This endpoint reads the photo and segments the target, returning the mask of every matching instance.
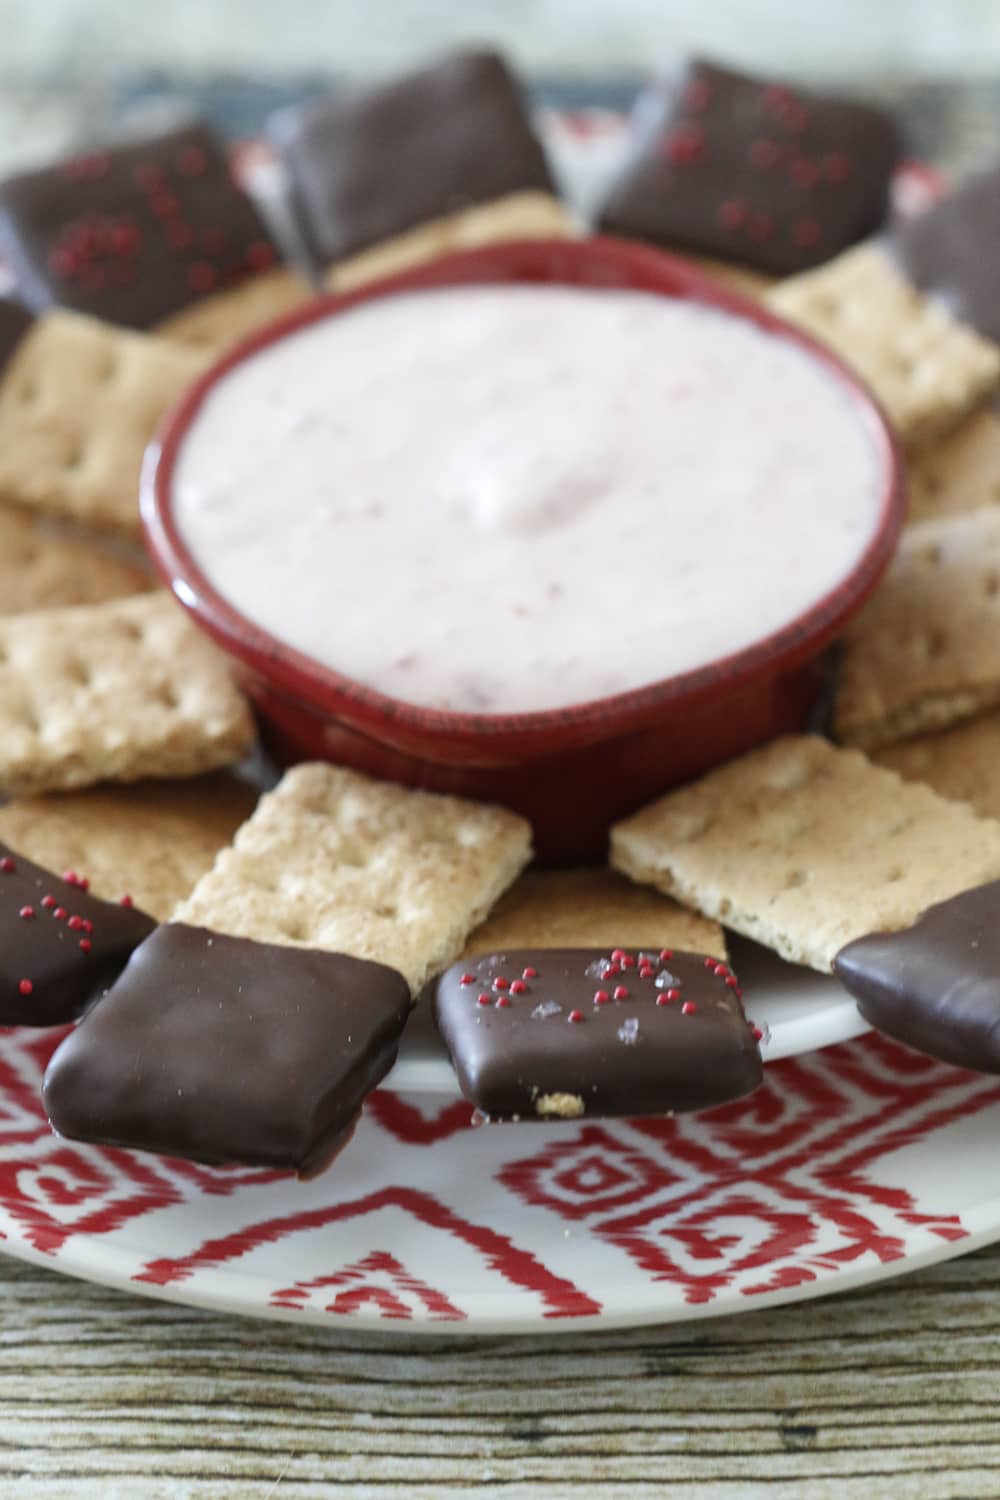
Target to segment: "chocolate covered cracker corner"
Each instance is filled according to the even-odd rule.
[[[845,946],[834,958],[834,973],[857,1000],[861,1013],[871,1025],[898,1041],[948,1063],[985,1073],[1000,1073],[1000,880],[965,891],[924,911],[911,926],[895,932],[873,932]]]
[[[136,329],[147,329],[199,299],[279,265],[278,249],[254,204],[233,180],[223,144],[208,127],[196,124],[93,150],[0,180],[0,248],[12,266],[21,297],[37,312],[59,306]]]
[[[55,1054],[46,1077],[46,1101],[56,1128],[73,1137],[180,1155],[210,1163],[247,1162],[290,1167],[305,1176],[323,1168],[348,1139],[365,1097],[391,1069],[410,1005],[410,990],[459,951],[466,935],[530,857],[530,831],[524,821],[503,810],[404,789],[329,764],[296,766],[267,796],[171,920],[141,946],[119,983]]]
[[[747,76],[702,60],[694,60],[647,88],[634,110],[632,150],[600,216],[605,231],[737,262],[780,277],[818,265],[878,228],[886,215],[891,175],[900,155],[900,138],[891,117],[870,105],[800,90],[783,83]]]
[[[70,870],[62,877],[30,861],[6,844],[0,844],[0,1025],[39,1027],[58,1025],[75,1019],[113,982],[138,944],[155,928],[154,920],[130,904],[106,902],[88,893],[86,879]]]
[[[488,51],[458,51],[403,77],[375,87],[326,97],[302,108],[286,110],[274,119],[273,132],[290,174],[301,230],[314,265],[321,268],[459,211],[524,193],[554,193],[553,181],[515,78],[499,54]]]
[[[738,981],[727,964],[709,956],[665,949],[657,951],[533,948],[469,957],[452,966],[437,983],[434,1004],[437,1023],[455,1066],[464,1096],[491,1120],[659,1114],[708,1108],[750,1093],[762,1080],[758,1041],[743,1012]]]

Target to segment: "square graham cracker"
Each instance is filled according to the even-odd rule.
[[[535,190],[515,193],[486,204],[467,208],[425,223],[335,263],[326,274],[325,283],[330,291],[345,292],[455,251],[471,249],[500,242],[524,239],[574,238],[580,233],[578,223],[568,208],[550,193]]]
[[[527,871],[500,899],[484,923],[471,934],[463,950],[466,956],[515,948],[672,948],[727,958],[725,939],[720,925],[689,910],[655,890],[635,884],[608,868]]]
[[[256,791],[233,775],[221,772],[188,780],[143,782],[127,786],[103,786],[82,791],[20,798],[0,806],[0,841],[58,875],[69,869],[88,880],[91,893],[110,902],[129,895],[137,907],[161,921],[185,898],[252,811],[257,798]]]
[[[968,803],[980,816],[1000,819],[1000,714],[992,713],[935,734],[919,736],[874,752],[871,759],[899,773],[905,780],[924,783],[949,800]]]
[[[835,700],[835,730],[838,740],[869,749],[945,727],[984,711],[1000,701],[1000,510],[985,510],[914,524],[906,529],[897,554],[878,590],[846,631]]]
[[[345,768],[317,763],[295,766],[268,795],[175,914],[174,920],[260,941],[326,949],[387,964],[403,974],[414,992],[458,955],[468,935],[527,864],[532,853],[529,823],[506,810],[372,780]]]
[[[954,432],[915,451],[907,464],[907,489],[910,521],[916,521],[969,512],[981,508],[1000,505],[1000,415],[994,410],[987,408],[975,413]]]
[[[868,761],[860,752],[840,749],[815,736],[780,739],[653,803],[611,830],[612,865],[634,880],[647,883],[770,948],[789,961],[827,972],[842,945],[869,932],[904,928],[933,903],[1000,876],[1000,825]]]
[[[781,282],[763,300],[772,309],[828,346],[867,383],[905,444],[923,442],[954,427],[1000,383],[1000,349],[951,316],[943,306],[923,295],[904,278],[878,246],[868,243],[848,251],[817,269]]]
[[[69,789],[103,781],[194,775],[230,764],[241,757],[254,743],[254,725],[248,706],[234,684],[226,659],[190,622],[170,595],[160,591],[130,599],[0,619],[0,790],[10,794]]]
[[[130,537],[140,537],[139,484],[143,454],[165,413],[206,366],[206,355],[149,335],[123,330],[79,314],[56,310],[39,317],[18,345],[0,376],[0,501]]]
[[[0,506],[0,615],[15,615],[38,610],[99,603],[152,590],[156,586],[150,572],[137,561],[117,554],[95,541],[84,540],[41,525],[26,513]]]

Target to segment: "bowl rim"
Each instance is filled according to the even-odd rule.
[[[905,518],[905,484],[902,451],[879,404],[859,378],[831,351],[763,305],[745,297],[683,258],[610,235],[584,238],[515,240],[453,252],[343,292],[323,293],[244,338],[198,376],[165,417],[145,454],[140,485],[140,512],[148,551],[160,576],[201,627],[246,668],[285,698],[293,697],[319,716],[335,719],[375,739],[420,753],[463,750],[474,760],[477,747],[490,757],[541,753],[616,737],[662,722],[665,711],[724,690],[730,694],[763,675],[775,676],[817,655],[870,596],[893,555]],[[416,290],[513,281],[644,290],[726,311],[793,343],[818,360],[853,401],[875,444],[881,472],[881,500],[869,541],[854,565],[834,586],[786,625],[736,652],[689,671],[613,695],[555,708],[503,714],[455,712],[397,700],[314,660],[247,618],[218,592],[190,554],[173,514],[172,479],[184,438],[209,394],[234,368],[272,344],[328,318],[373,300]]]

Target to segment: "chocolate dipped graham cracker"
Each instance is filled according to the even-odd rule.
[[[859,751],[839,749],[817,736],[784,738],[708,774],[700,781],[667,795],[611,829],[611,863],[631,879],[651,884],[791,960],[827,972],[841,947],[877,927],[893,930],[905,927],[930,905],[978,884],[1000,878],[1000,825],[868,761]]]
[[[835,974],[858,1001],[859,1010],[874,1027],[901,1042],[940,1060],[981,1072],[1000,1073],[1000,882],[995,881],[963,892],[924,911],[912,925],[898,932],[873,932],[850,943],[834,957]]]
[[[0,1025],[48,1026],[73,1020],[116,979],[133,948],[184,898],[249,812],[255,800],[252,790],[232,777],[219,775],[175,783],[166,782],[12,801],[0,809]]]
[[[875,107],[745,75],[696,58],[647,88],[634,108],[630,154],[600,214],[600,227],[606,231],[743,264],[770,275],[787,276],[820,264],[877,229],[886,216],[891,175],[900,155],[900,138],[891,117]]]
[[[136,539],[140,536],[139,485],[143,455],[165,413],[204,369],[207,356],[145,334],[132,332],[77,314],[56,309],[38,316],[20,335],[4,363],[0,346],[0,501],[31,511]]]
[[[8,794],[70,789],[103,781],[194,775],[237,762],[254,745],[254,720],[222,654],[193,626],[170,595],[159,591],[110,603],[0,618],[0,792]]]
[[[320,269],[432,221],[518,193],[554,193],[552,178],[516,81],[501,56],[491,51],[459,51],[411,74],[373,88],[319,99],[310,105],[284,111],[274,119],[272,133],[288,168],[302,233],[312,261]]]
[[[393,1065],[412,990],[457,953],[470,930],[530,857],[530,828],[509,812],[380,783],[341,768],[318,764],[295,767],[268,795],[169,922],[136,952],[117,985],[55,1054],[46,1079],[45,1099],[55,1128],[75,1137],[185,1155],[207,1162],[248,1162],[291,1167],[306,1175],[321,1168],[348,1138],[365,1096]]]
[[[1000,344],[1000,274],[994,249],[1000,241],[1000,165],[969,177],[921,213],[898,218],[885,242],[887,251],[908,282],[944,305],[957,319],[991,341]]]
[[[492,1120],[654,1114],[707,1108],[751,1092],[761,1082],[762,1066],[755,1036],[743,1013],[738,982],[726,964],[710,956],[668,949],[528,948],[466,958],[450,968],[436,984],[434,1015],[458,1074],[463,1094]]]
[[[898,552],[875,594],[847,629],[835,698],[835,732],[843,741],[872,749],[971,718],[1000,702],[1000,510],[982,510],[916,523],[905,530]]]
[[[118,975],[132,951],[156,926],[152,918],[132,906],[105,902],[90,894],[82,878],[72,873],[62,879],[4,844],[0,844],[0,1025],[50,1026],[72,1020],[106,989]]]
[[[12,267],[20,297],[37,312],[59,306],[132,328],[147,329],[205,297],[278,266],[279,252],[255,205],[233,180],[223,145],[207,126],[197,124],[78,154],[39,169],[10,176],[0,181],[0,248]]]

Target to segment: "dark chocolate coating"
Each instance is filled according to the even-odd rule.
[[[885,218],[892,172],[900,156],[901,144],[892,118],[878,109],[852,101],[809,93],[695,60],[645,90],[634,112],[632,151],[599,217],[603,230],[734,261],[779,277],[816,266],[877,229]]]
[[[34,315],[19,302],[6,298],[0,298],[0,375],[13,354],[17,346],[32,324]]]
[[[897,933],[873,934],[848,944],[835,957],[833,971],[858,1002],[859,1010],[872,1026],[901,1042],[948,1063],[986,1073],[1000,1073],[1000,882],[991,882],[929,908],[911,927]]]
[[[513,951],[461,961],[440,977],[433,1000],[436,1020],[457,1072],[463,1094],[491,1119],[537,1118],[536,1101],[544,1095],[562,1094],[581,1097],[587,1117],[655,1114],[705,1109],[752,1092],[763,1078],[760,1053],[727,967],[696,954],[678,952],[667,960],[654,956],[652,977],[641,978],[638,965],[603,979],[609,958],[605,950],[542,949]],[[526,983],[523,994],[493,988],[497,978]],[[680,993],[666,1004],[656,1003],[671,987]],[[617,986],[628,989],[628,998],[613,999]],[[594,1003],[598,990],[611,997],[605,1004]],[[683,1013],[684,1002],[694,1003],[694,1013]],[[537,970],[536,977],[523,978],[525,968]],[[479,1004],[480,994],[491,996],[489,1004]],[[473,975],[474,983],[462,984],[463,975]]]
[[[365,1098],[391,1068],[411,1003],[406,981],[392,968],[340,954],[261,943],[172,922],[160,927],[136,951],[117,983],[55,1052],[45,1076],[44,1099],[54,1129],[71,1138],[134,1148],[215,1164],[245,1163],[292,1168],[311,1176],[348,1136]]]
[[[0,844],[0,1025],[53,1026],[73,1020],[115,980],[133,950],[156,927],[152,918],[137,909],[103,901]],[[21,994],[21,982],[31,983],[31,993]],[[90,932],[80,922],[93,924]],[[19,915],[29,908],[32,915]]]
[[[223,144],[207,127],[196,125],[81,155],[0,181],[0,247],[13,267],[19,297],[38,312],[58,304],[126,327],[147,328],[195,301],[275,264],[279,252],[254,204],[233,181]]]
[[[936,294],[958,318],[994,341],[1000,340],[1000,266],[996,255],[1000,240],[1000,166],[971,177],[927,211],[900,219],[887,239],[887,247],[909,280],[920,289]]]
[[[516,80],[500,56],[490,51],[455,52],[430,66],[387,84],[343,96],[325,97],[314,103],[276,116],[271,130],[286,161],[303,238],[314,263],[320,267],[432,219],[521,190],[554,188],[543,150],[535,134]]]

